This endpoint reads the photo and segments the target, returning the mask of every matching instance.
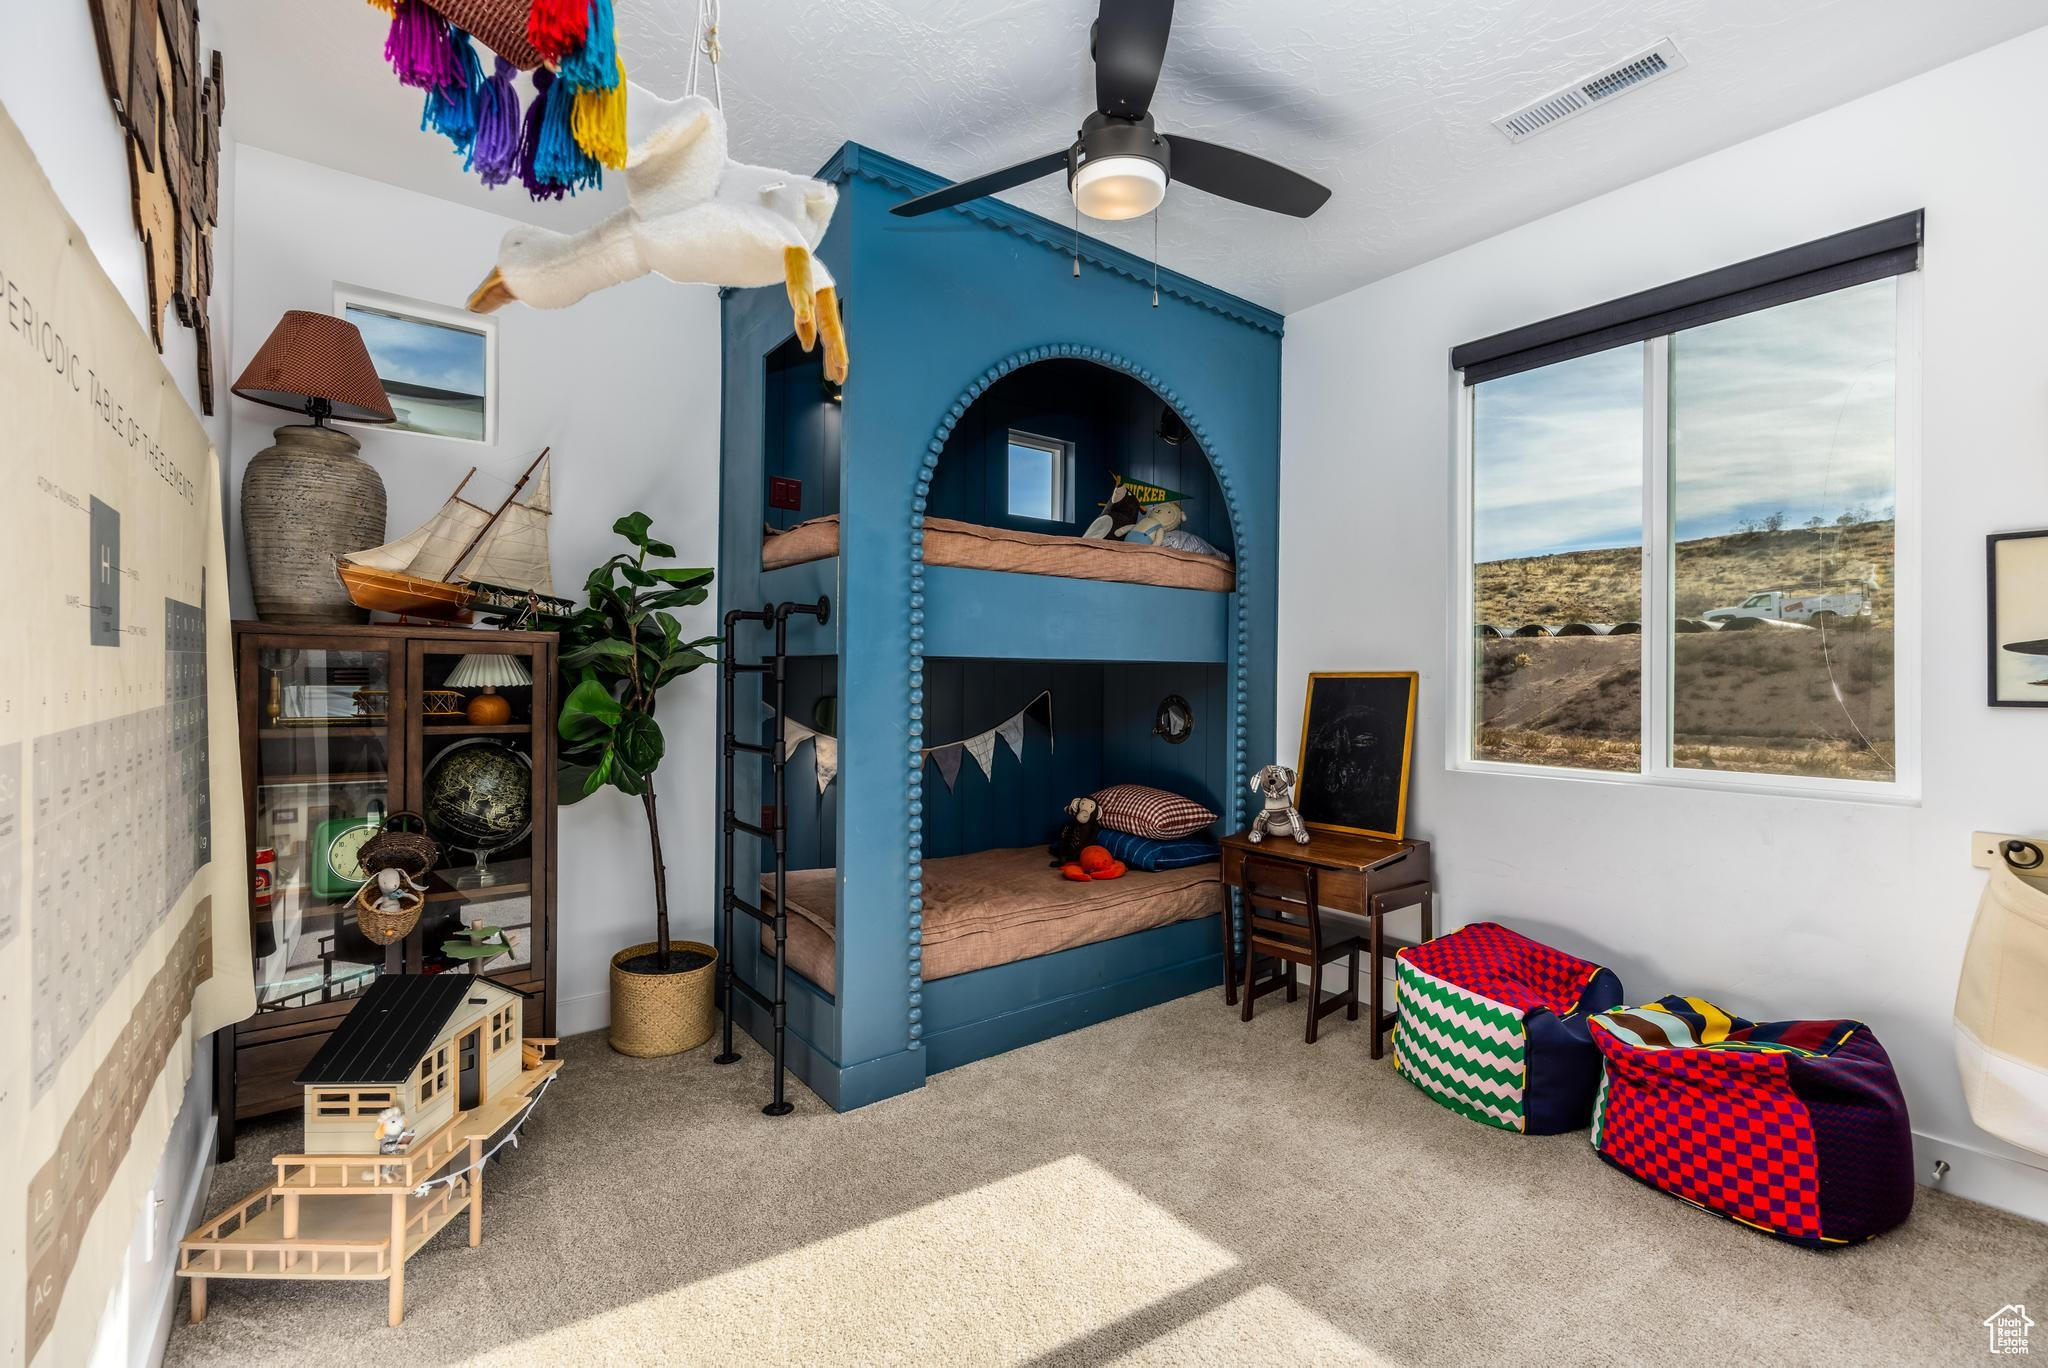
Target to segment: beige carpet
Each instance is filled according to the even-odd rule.
[[[1268,999],[1248,1027],[1209,993],[939,1076],[920,1093],[837,1116],[800,1088],[794,1116],[765,1119],[766,1057],[749,1042],[743,1064],[716,1069],[711,1046],[668,1062],[623,1059],[592,1035],[567,1042],[562,1080],[487,1185],[485,1243],[471,1251],[458,1220],[410,1264],[405,1325],[385,1329],[383,1284],[213,1282],[209,1321],[174,1331],[168,1362],[281,1365],[628,1364],[1579,1363],[1933,1364],[1983,1361],[1982,1319],[2011,1301],[2048,1309],[2048,1229],[1925,1190],[1908,1225],[1868,1246],[1821,1255],[1780,1244],[1647,1189],[1600,1164],[1581,1135],[1521,1139],[1452,1117],[1366,1054],[1364,1028],[1334,1018],[1317,1047],[1301,1044],[1302,1006]],[[239,1158],[216,1178],[215,1208],[260,1185],[269,1155],[299,1142],[293,1121],[243,1129]]]

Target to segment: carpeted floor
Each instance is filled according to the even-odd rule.
[[[565,1044],[566,1069],[517,1149],[489,1171],[484,1245],[471,1251],[457,1220],[409,1265],[406,1323],[385,1329],[383,1284],[213,1282],[208,1322],[174,1330],[168,1363],[357,1364],[938,1364],[1229,1363],[1495,1364],[1668,1362],[1681,1353],[1746,1364],[1974,1364],[1986,1354],[1981,1320],[2009,1302],[2048,1307],[2048,1228],[1925,1190],[1908,1225],[1870,1245],[1822,1255],[1790,1247],[1682,1205],[1605,1167],[1580,1135],[1525,1140],[1453,1118],[1366,1054],[1364,1027],[1335,1019],[1315,1048],[1300,1043],[1302,1005],[1268,1001],[1249,1027],[1208,993],[942,1075],[920,1093],[837,1116],[799,1087],[794,1116],[765,1119],[766,1057],[749,1042],[745,1063],[716,1069],[712,1045],[671,1061],[627,1060],[590,1035]],[[296,1118],[243,1130],[238,1159],[215,1178],[215,1209],[261,1185],[271,1153],[298,1146]]]

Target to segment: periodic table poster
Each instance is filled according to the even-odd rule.
[[[246,876],[240,853],[241,804],[218,460],[140,325],[62,208],[13,122],[0,108],[0,533],[0,921],[0,1155],[0,1349],[0,1364],[84,1363],[185,1090],[198,1038],[253,1011]]]

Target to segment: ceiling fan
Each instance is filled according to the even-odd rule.
[[[892,207],[896,216],[917,216],[1012,188],[1063,169],[1078,211],[1097,219],[1118,220],[1139,217],[1159,207],[1172,180],[1254,207],[1303,218],[1313,215],[1329,198],[1330,190],[1298,173],[1253,155],[1177,134],[1159,134],[1149,111],[1164,59],[1173,13],[1173,0],[1104,0],[1090,34],[1098,108],[1086,117],[1072,146],[935,191]]]

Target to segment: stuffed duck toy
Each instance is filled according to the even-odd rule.
[[[825,376],[837,384],[847,377],[848,356],[834,279],[815,253],[836,207],[837,191],[825,182],[729,160],[723,114],[709,99],[695,95],[667,102],[634,85],[628,105],[627,206],[586,231],[570,234],[521,224],[504,237],[496,266],[470,297],[469,310],[486,314],[516,300],[538,308],[566,308],[596,291],[653,272],[678,282],[750,287],[783,282],[788,290],[797,337],[807,352],[823,337]]]

